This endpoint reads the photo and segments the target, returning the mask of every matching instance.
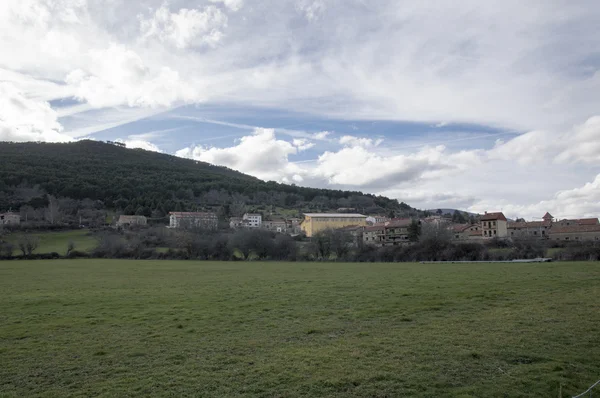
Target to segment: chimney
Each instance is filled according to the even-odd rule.
[[[485,213],[486,216],[488,212],[487,211],[483,212]]]

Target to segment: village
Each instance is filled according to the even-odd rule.
[[[410,225],[414,224],[418,225],[419,230],[424,227],[445,232],[452,242],[484,242],[492,239],[503,240],[528,239],[556,241],[600,241],[600,223],[598,218],[564,219],[555,218],[548,212],[541,217],[541,221],[510,220],[501,212],[486,212],[482,215],[471,218],[470,222],[462,223],[453,222],[449,214],[438,214],[420,218],[391,218],[380,215],[366,215],[355,213],[336,212],[338,213],[303,213],[303,219],[294,217],[280,218],[269,216],[265,217],[259,213],[246,213],[241,217],[232,217],[228,220],[230,230],[249,229],[262,229],[295,237],[300,236],[311,238],[321,232],[333,230],[342,231],[353,237],[352,241],[378,247],[408,245],[417,240],[411,237]],[[216,212],[169,212],[167,229],[201,229],[216,230],[219,226],[219,218]],[[114,224],[115,228],[142,227],[148,225],[148,218],[140,215],[120,215]],[[22,223],[19,213],[7,212],[0,214],[0,225],[18,226]]]

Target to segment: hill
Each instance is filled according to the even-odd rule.
[[[360,192],[310,188],[264,181],[227,168],[164,154],[137,149],[128,149],[116,144],[87,140],[70,143],[18,143],[0,142],[0,209],[41,209],[45,208],[47,213],[58,207],[64,210],[69,207],[71,212],[82,207],[93,210],[109,209],[129,214],[142,214],[148,216],[161,217],[170,211],[189,211],[220,208],[227,215],[240,212],[242,208],[264,206],[289,209],[325,211],[345,207],[353,207],[365,212],[391,213],[398,214],[415,211],[411,207],[394,199],[366,194]]]

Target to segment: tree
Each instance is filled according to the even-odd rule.
[[[413,242],[417,242],[418,241],[421,234],[421,227],[420,222],[414,219],[413,219],[407,229],[408,231],[408,235],[409,241]]]
[[[457,210],[455,210],[452,217],[452,221],[457,223],[461,223],[461,224],[466,222],[464,215],[461,212]]]
[[[441,209],[437,209],[436,214],[438,215],[442,215],[443,213],[443,211]]]
[[[39,238],[35,237],[36,236],[28,235],[27,234],[22,236],[18,243],[19,247],[23,254],[23,256],[29,256],[38,248],[39,242]]]
[[[66,256],[68,257],[70,254],[75,248],[75,242],[73,240],[69,240],[67,247]]]

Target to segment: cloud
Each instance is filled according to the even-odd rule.
[[[210,0],[211,2],[216,3],[222,3],[228,8],[233,11],[237,11],[242,8],[244,1],[245,0]]]
[[[339,141],[340,144],[352,147],[355,146],[366,147],[364,148],[379,146],[383,141],[383,139],[374,139],[347,135],[340,138]]]
[[[327,131],[324,131],[320,132],[312,134],[312,138],[316,139],[317,140],[326,140],[329,135],[330,137],[331,133],[332,132]]]
[[[92,107],[101,108],[125,104],[131,107],[167,107],[178,101],[188,101],[192,99],[198,99],[197,94],[185,83],[181,80],[178,72],[166,67],[156,69],[148,68],[139,55],[125,47],[112,43],[108,48],[97,50],[90,50],[89,55],[90,61],[88,70],[76,69],[69,73],[64,81],[74,89],[74,96],[79,99],[87,101]]]
[[[600,173],[592,181],[586,183],[582,186],[567,190],[560,190],[550,199],[523,205],[511,203],[507,201],[503,203],[502,208],[503,212],[508,216],[513,218],[522,217],[535,220],[541,218],[543,214],[547,211],[557,218],[566,218],[597,217],[600,213]],[[482,212],[497,205],[488,199],[471,206],[472,210]]]
[[[293,138],[292,143],[298,150],[299,151],[303,151],[311,148],[315,146],[315,144],[311,142],[306,139],[294,139]]]
[[[288,161],[288,156],[297,153],[298,149],[290,142],[277,139],[273,129],[267,129],[257,128],[252,135],[242,137],[235,146],[227,148],[220,148],[199,146],[183,149],[176,152],[177,156],[190,158],[232,168],[265,180],[289,181],[299,171],[298,167]]]
[[[374,152],[376,146],[374,142],[367,142],[351,137],[343,141],[347,144],[335,151],[325,151],[313,162],[290,162],[289,157],[298,153],[308,144],[306,140],[294,139],[291,143],[276,137],[274,130],[257,128],[252,135],[242,137],[233,147],[219,148],[199,146],[180,150],[176,155],[191,158],[229,167],[263,179],[285,182],[296,181],[309,186],[334,187],[380,191],[388,188],[421,180],[440,178],[460,171],[479,161],[479,156],[470,152],[447,153],[444,146],[426,147],[415,153],[406,155],[384,155]]]
[[[220,41],[224,35],[222,30],[227,26],[227,16],[218,8],[214,6],[205,6],[203,10],[182,8],[177,12],[171,12],[165,4],[154,12],[148,19],[142,15],[137,15],[140,22],[140,29],[143,40],[157,40],[168,43],[180,50],[195,46],[204,46],[215,47]],[[223,2],[230,7],[238,7],[240,2],[232,1]]]
[[[62,133],[63,128],[57,120],[57,115],[48,102],[28,98],[21,92],[13,84],[0,82],[0,141],[37,141],[60,142],[70,141],[71,137]]]
[[[150,151],[162,153],[163,152],[159,147],[152,143],[148,141],[142,139],[138,139],[132,138],[134,136],[131,136],[124,140],[122,139],[118,139],[114,140],[125,144],[127,148],[133,149],[135,148]]]
[[[489,153],[490,158],[508,161],[516,161],[522,164],[526,165],[551,161],[557,163],[572,163],[576,162],[591,163],[600,161],[600,116],[595,116],[590,118],[583,123],[561,132],[533,131],[523,134],[506,142],[498,141],[493,149]]]

